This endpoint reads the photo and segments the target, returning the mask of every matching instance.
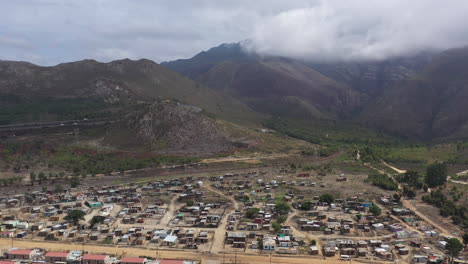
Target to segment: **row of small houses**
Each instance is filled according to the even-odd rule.
[[[79,201],[93,200],[97,197],[106,202],[110,203],[139,202],[141,198],[141,193],[139,193],[137,185],[123,186],[118,185],[114,186],[110,186],[104,185],[105,186],[91,187],[86,192],[68,193],[54,193],[51,191],[36,191],[26,194],[19,194],[9,197],[0,197],[0,207],[18,207],[27,205],[44,204],[56,204]],[[166,181],[159,181],[150,183],[142,188],[143,191],[150,190],[162,191],[164,188],[168,188],[176,186],[180,186],[194,181],[193,177],[189,177],[181,179]],[[176,192],[183,192],[182,188],[174,190],[169,190]]]
[[[295,241],[294,237],[286,235],[273,236],[262,234],[238,232],[227,232],[226,235],[225,242],[227,245],[231,245],[235,248],[246,248],[247,246],[248,239],[252,239],[251,244],[251,249],[259,249],[269,251],[276,251],[279,253],[292,254],[296,254],[299,243],[298,241]],[[263,242],[260,244],[258,239],[259,239]]]
[[[115,258],[108,255],[88,254],[83,255],[81,251],[61,252],[55,252],[51,251],[47,252],[43,252],[37,249],[11,249],[5,253],[4,256],[5,260],[0,260],[0,264],[11,264],[28,262],[29,263],[39,263],[44,264],[51,263],[49,264],[58,263],[81,264],[160,264],[194,264],[197,262],[184,260],[166,259],[156,261],[145,258],[137,257],[123,257],[120,259]]]

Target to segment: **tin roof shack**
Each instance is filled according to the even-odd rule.
[[[12,260],[32,260],[34,255],[36,252],[35,250],[25,249],[13,249],[9,251],[8,251],[6,255],[7,255],[7,259]]]
[[[45,261],[48,263],[62,262],[66,262],[71,254],[72,253],[66,252],[47,252],[45,256]]]
[[[16,228],[19,222],[19,220],[10,220],[5,222],[1,225],[5,226],[5,228],[10,229]]]
[[[423,255],[414,255],[413,258],[413,262],[416,263],[427,263],[428,261],[428,257]]]
[[[228,232],[226,236],[226,244],[233,244],[236,242],[246,242],[247,237],[246,233],[230,232]]]
[[[319,250],[317,246],[311,246],[310,249],[310,253],[313,255],[317,255],[319,254]]]
[[[169,235],[165,237],[162,243],[162,245],[167,246],[174,246],[176,245],[178,241],[178,237],[173,235]]]
[[[107,255],[101,255],[85,254],[82,259],[82,264],[105,264],[110,263],[110,257]]]

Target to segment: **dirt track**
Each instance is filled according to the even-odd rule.
[[[213,239],[213,241],[211,249],[211,253],[215,254],[220,252],[223,251],[224,247],[224,241],[226,229],[228,221],[228,215],[232,213],[235,210],[239,209],[239,205],[238,203],[233,197],[225,195],[225,194],[218,190],[217,190],[211,186],[207,185],[205,188],[229,200],[233,203],[234,207],[234,209],[225,211],[224,215],[215,231]]]
[[[424,214],[418,211],[417,207],[419,202],[420,201],[414,200],[409,200],[405,198],[402,198],[401,201],[403,205],[414,212],[419,217],[423,219],[428,223],[432,225],[441,231],[440,235],[447,236],[453,236],[453,234],[444,227],[438,223],[437,223],[428,217]],[[406,171],[394,167],[390,165],[385,162],[383,162],[383,164],[392,169],[398,173],[405,173]],[[398,183],[398,189],[402,190],[402,187],[400,183]],[[389,176],[393,178],[392,174]],[[394,178],[395,182],[398,182],[395,180]]]

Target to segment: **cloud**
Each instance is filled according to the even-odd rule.
[[[384,59],[389,57],[406,55],[432,49],[445,49],[468,45],[468,16],[468,2],[461,0],[450,0],[446,1],[432,0],[387,0],[383,1],[367,0],[322,0],[312,6],[288,10],[260,20],[254,27],[250,40],[245,46],[248,50],[267,55],[277,55],[296,58],[325,61],[336,60],[367,60]]]
[[[157,0],[81,0],[77,1],[57,0],[23,0],[19,1],[2,1],[0,12],[0,59],[18,60],[32,58],[35,63],[47,65],[84,59],[95,59],[107,61],[128,57],[132,59],[148,58],[158,62],[190,57],[201,51],[223,43],[236,42],[251,38],[249,49],[260,53],[314,59],[345,59],[380,58],[414,52],[427,48],[445,48],[467,44],[468,30],[466,17],[468,1],[462,0],[305,0]]]

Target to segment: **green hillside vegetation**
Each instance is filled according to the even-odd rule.
[[[148,60],[142,60],[134,61],[126,59],[107,63],[101,63],[91,60],[60,64],[52,67],[44,67],[22,62],[0,61],[0,103],[0,120],[4,123],[18,122],[16,120],[32,120],[37,117],[44,118],[48,116],[47,120],[86,116],[91,114],[87,109],[100,113],[112,112],[118,110],[131,111],[133,107],[145,102],[149,103],[159,100],[174,100],[184,104],[196,106],[202,108],[206,113],[219,118],[251,125],[257,122],[261,116],[239,101],[228,95],[217,92],[191,80],[179,74]],[[72,112],[81,113],[76,115],[68,114]]]
[[[308,141],[312,143],[327,146],[335,147],[368,145],[377,146],[384,146],[399,145],[400,141],[399,140],[377,132],[355,125],[351,123],[328,120],[308,120],[310,121],[277,118],[274,118],[264,121],[264,126],[292,137]]]
[[[94,152],[84,149],[62,148],[55,153],[50,162],[51,166],[63,168],[78,175],[85,174],[108,174],[112,172],[146,168],[149,167],[157,167],[163,165],[175,165],[193,163],[200,160],[197,158],[163,155],[153,155],[149,154],[136,156],[126,155],[122,153],[110,152]]]

